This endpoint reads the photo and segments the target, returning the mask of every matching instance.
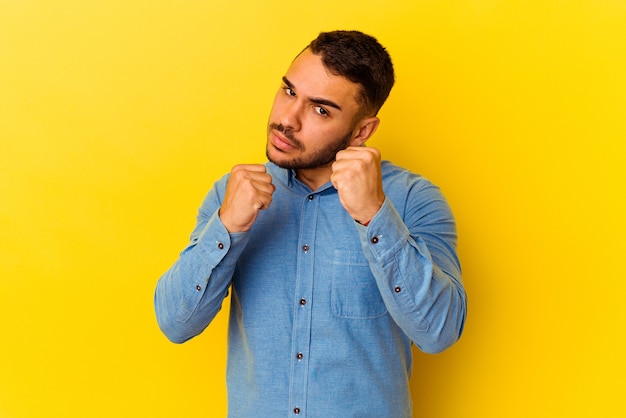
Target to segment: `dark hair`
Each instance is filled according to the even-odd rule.
[[[394,70],[390,56],[384,47],[373,37],[358,31],[333,31],[320,33],[308,46],[314,54],[320,56],[325,67],[333,74],[342,76],[362,87],[358,98],[363,102],[363,114],[377,114],[389,95],[394,83]]]

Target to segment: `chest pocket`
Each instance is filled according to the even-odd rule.
[[[335,250],[332,269],[332,281],[331,304],[333,314],[339,317],[349,319],[370,319],[383,316],[387,311],[374,278],[364,255],[359,251]]]

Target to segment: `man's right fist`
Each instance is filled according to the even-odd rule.
[[[230,177],[227,184],[223,203],[219,211],[219,215],[222,222],[226,228],[230,233],[248,231],[256,219],[258,215],[259,210],[267,209],[271,203],[273,194],[275,187],[272,183],[272,179],[270,175],[266,173],[266,169],[264,165],[260,164],[251,164],[247,165],[237,165],[231,170]]]

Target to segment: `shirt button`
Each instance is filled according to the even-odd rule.
[[[377,244],[379,242],[379,238],[375,236],[375,237],[372,238],[371,241],[373,244]]]
[[[224,248],[224,247],[223,243],[219,242],[218,245],[217,245],[220,250]]]
[[[202,289],[200,285],[197,285],[196,288],[197,291],[201,291]]]
[[[401,288],[398,286],[396,286],[394,290],[396,293],[400,293],[401,292]]]
[[[299,352],[296,356],[298,360],[302,360],[303,358],[303,354]]]
[[[300,305],[304,306],[306,303],[306,301],[303,297],[301,300],[300,298],[300,302],[299,300]]]
[[[309,201],[312,201],[314,199],[314,195],[309,195],[308,197]]]
[[[294,414],[298,415],[299,413],[300,415],[300,409],[299,407],[295,407],[294,410]]]
[[[305,244],[302,248],[304,252],[308,252],[309,248],[309,246]]]

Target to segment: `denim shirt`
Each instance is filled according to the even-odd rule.
[[[382,167],[385,202],[367,227],[355,222],[341,205],[336,189],[329,183],[313,192],[291,172],[267,162],[266,167],[276,188],[270,208],[262,210],[249,232],[229,234],[220,220],[218,211],[224,196],[228,175],[218,181],[203,202],[189,243],[175,263],[156,284],[155,306],[159,326],[170,340],[181,343],[201,333],[213,319],[231,288],[227,374],[229,417],[360,417],[411,417],[410,377],[412,369],[411,342],[425,352],[434,353],[444,350],[460,338],[466,314],[466,295],[461,282],[460,266],[456,253],[456,231],[452,213],[438,188],[422,177],[384,161]]]

